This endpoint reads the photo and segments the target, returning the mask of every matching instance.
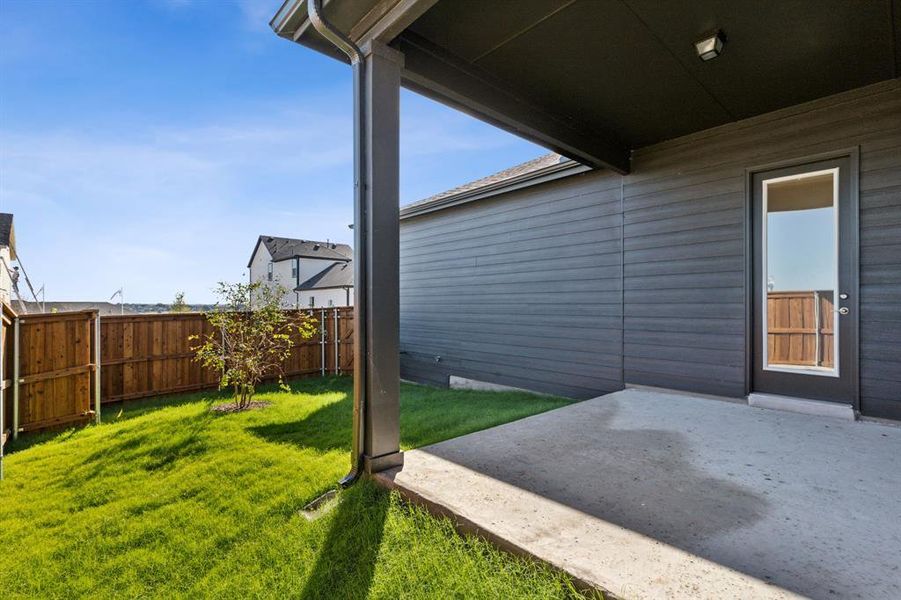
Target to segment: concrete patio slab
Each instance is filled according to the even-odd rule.
[[[901,598],[901,427],[755,409],[743,405],[674,394],[630,389],[410,452],[401,471],[390,471],[377,476],[384,485],[392,486],[506,547],[535,556],[621,598]]]

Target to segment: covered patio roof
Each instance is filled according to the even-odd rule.
[[[898,555],[897,477],[890,464],[900,440],[890,428],[769,414],[744,406],[626,391],[410,453],[406,467],[399,446],[399,89],[401,85],[462,110],[591,167],[629,173],[634,150],[789,106],[815,114],[817,106],[798,104],[899,76],[901,65],[901,0],[770,2],[618,0],[520,0],[514,3],[473,0],[287,0],[271,23],[277,35],[353,63],[355,103],[355,385],[354,468],[347,482],[362,468],[504,541],[565,569],[591,583],[626,597],[756,597],[898,595],[898,572],[884,557]],[[724,44],[718,57],[701,61],[694,43],[715,32]],[[705,151],[704,133],[693,140],[692,154]]]
[[[402,85],[452,106],[590,166],[628,172],[633,149],[898,76],[901,71],[901,0],[858,2],[835,0],[766,3],[701,0],[690,2],[659,2],[655,0],[522,0],[515,3],[468,0],[326,0],[323,15],[359,45],[377,39],[403,52]],[[309,25],[305,0],[287,0],[271,24],[279,35],[343,60],[347,59]],[[721,56],[706,62],[698,58],[694,43],[717,29],[725,41]]]
[[[629,173],[635,149],[790,106],[813,113],[818,109],[801,103],[899,76],[901,66],[901,0],[850,2],[843,0],[804,0],[776,3],[716,1],[660,2],[653,0],[520,0],[514,3],[473,0],[287,0],[270,22],[277,35],[353,64],[354,85],[355,234],[355,400],[354,467],[347,482],[357,476],[360,464],[370,473],[404,464],[399,447],[399,156],[400,86],[405,86],[545,146],[588,167]],[[719,56],[702,61],[696,43],[715,34]],[[705,150],[702,133],[693,152]]]

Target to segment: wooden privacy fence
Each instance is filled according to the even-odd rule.
[[[213,330],[202,314],[193,313],[109,316],[101,318],[101,402],[135,399],[160,394],[197,390],[216,386],[217,374],[201,367],[193,358],[189,336],[198,335],[206,336]]]
[[[13,434],[88,420],[97,416],[96,390],[97,352],[96,341],[97,311],[80,311],[67,313],[18,315],[13,322],[12,376]]]
[[[768,342],[767,355],[769,364],[834,367],[834,316],[833,292],[825,291],[771,292],[767,293],[767,320]]]
[[[192,357],[190,336],[216,334],[202,313],[168,313],[102,317],[100,326],[101,350],[101,399],[103,403],[217,387],[218,374],[202,367]],[[307,341],[296,336],[291,354],[282,367],[287,377],[348,373],[352,368],[353,307],[334,308],[291,311],[310,315],[318,321],[316,335]]]
[[[16,314],[4,303],[0,302],[0,479],[3,479],[3,465],[4,447],[10,435],[12,419],[12,404],[7,401],[7,396],[12,386],[12,331]]]
[[[96,312],[53,313],[17,316],[9,310],[9,325],[4,321],[3,332],[6,363],[3,373],[11,373],[9,385],[13,391],[13,399],[2,413],[13,434],[99,418],[101,404],[181,392],[216,388],[219,375],[194,361],[189,336],[216,334],[202,313],[170,313],[98,317]],[[283,366],[285,376],[292,377],[348,373],[353,371],[353,307],[336,307],[296,311],[316,318],[316,335],[310,339],[295,338],[295,346]]]

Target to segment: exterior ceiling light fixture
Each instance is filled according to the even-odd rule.
[[[716,30],[695,43],[695,49],[700,59],[704,61],[709,61],[719,56],[722,52],[724,44],[724,37],[721,31]]]

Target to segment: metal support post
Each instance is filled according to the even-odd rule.
[[[404,62],[404,55],[382,42],[373,40],[361,48],[325,19],[320,0],[307,0],[308,17],[315,30],[350,59],[354,78],[354,163],[355,185],[354,212],[354,276],[355,296],[354,319],[354,422],[351,472],[342,480],[342,485],[350,485],[363,470],[371,473],[403,465],[403,455],[399,448],[399,111],[401,73]]]
[[[0,335],[0,481],[4,478],[3,462],[4,452],[5,433],[6,429],[5,424],[5,397],[6,399],[4,366],[5,360],[5,336]],[[0,314],[0,319],[5,319],[5,315]],[[0,327],[4,327],[1,323]]]
[[[99,425],[101,422],[101,329],[100,316],[99,312],[95,315],[94,334],[94,393],[95,415],[95,424]]]
[[[320,343],[321,355],[320,359],[321,363],[321,376],[325,376],[326,372],[326,352],[325,343],[326,345],[325,337],[326,333],[325,314],[325,309],[320,309]]]
[[[334,373],[336,375],[340,374],[339,351],[340,340],[339,335],[339,312],[337,308],[333,308],[334,332],[334,356],[335,360]]]
[[[19,394],[20,390],[19,386],[20,356],[20,319],[17,317],[14,322],[13,360],[13,439],[17,439],[19,431]]]

